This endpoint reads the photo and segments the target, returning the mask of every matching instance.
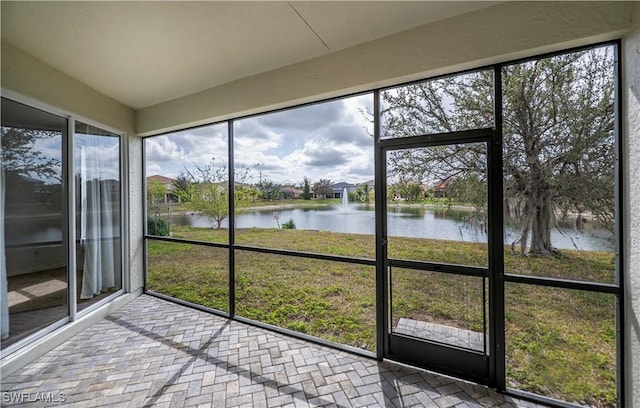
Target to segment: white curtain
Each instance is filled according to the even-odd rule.
[[[101,154],[100,136],[82,135],[84,143],[80,150],[81,170],[80,186],[81,206],[81,244],[84,254],[82,285],[80,299],[88,299],[115,286],[116,270],[116,255],[115,250],[112,201],[109,191],[109,187],[101,176],[103,167],[112,164],[105,162]]]
[[[5,251],[5,236],[4,232],[5,204],[5,185],[4,168],[0,172],[0,253],[0,330],[1,338],[4,339],[9,336],[9,321],[8,298],[6,260]]]

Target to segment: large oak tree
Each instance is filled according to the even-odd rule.
[[[551,231],[559,217],[572,217],[578,229],[587,215],[608,227],[613,226],[614,214],[615,143],[614,126],[614,61],[611,48],[596,48],[507,66],[502,70],[503,100],[503,160],[505,221],[521,231],[512,244],[513,249],[517,246],[522,254],[549,255],[556,251],[551,240]],[[494,126],[493,72],[489,70],[413,84],[382,92],[382,137],[404,137]],[[392,153],[388,159],[397,176],[419,183],[456,183],[486,180],[485,149],[482,143],[439,146],[422,149],[403,150]]]

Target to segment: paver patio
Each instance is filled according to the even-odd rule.
[[[451,345],[467,349],[484,352],[485,348],[485,339],[483,333],[461,329],[445,325],[405,318],[400,318],[394,330],[397,333],[422,339],[427,339],[447,345]],[[488,343],[488,336],[486,340]]]
[[[447,377],[386,362],[380,362],[289,337],[213,315],[149,296],[143,295],[2,381],[2,406],[14,406],[6,400],[11,397],[44,395],[57,397],[58,402],[35,402],[16,406],[86,406],[231,407],[295,407],[318,406],[349,407],[469,407],[488,406],[511,407],[534,407],[538,405],[504,396],[490,389]]]

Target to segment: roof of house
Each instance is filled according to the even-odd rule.
[[[344,188],[355,187],[355,185],[350,183],[343,182],[340,182],[332,184],[332,188],[340,188],[340,189]]]
[[[147,182],[159,182],[165,184],[169,184],[173,183],[174,179],[167,177],[159,175],[153,175],[146,178]]]
[[[281,190],[283,192],[287,192],[302,193],[303,191],[303,190],[298,188],[289,186],[284,186],[286,187],[282,187]]]

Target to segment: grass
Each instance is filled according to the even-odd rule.
[[[148,285],[150,289],[184,300],[209,307],[228,312],[228,251],[224,249],[156,241],[150,241],[147,248],[148,254]]]
[[[508,386],[568,401],[599,406],[615,406],[615,296],[507,282],[505,295],[507,374]],[[238,315],[367,350],[375,351],[375,267],[237,250],[235,254],[236,276],[236,311]],[[483,279],[409,270],[393,269],[393,325],[398,316],[440,323],[468,330],[483,331]],[[228,250],[222,249],[149,240],[149,289],[216,309],[226,310],[228,299]],[[237,244],[374,258],[375,248],[373,236],[299,230],[248,229],[236,231]],[[567,251],[559,258],[521,257],[505,251],[505,270],[510,273],[605,282],[614,282],[615,258],[612,253]],[[389,252],[393,257],[459,264],[487,265],[486,245],[408,238],[393,238],[389,243]],[[174,236],[216,242],[228,242],[228,231],[174,227]]]
[[[239,211],[254,209],[264,207],[270,207],[285,208],[289,206],[303,207],[308,206],[319,206],[340,204],[343,200],[330,198],[326,199],[318,199],[314,198],[309,200],[297,199],[264,200],[256,200],[248,202],[245,208]],[[179,203],[171,203],[171,210],[173,214],[186,213],[191,213],[195,211],[188,202],[183,202]],[[163,203],[158,205],[162,214],[166,214],[168,211],[168,204]]]

